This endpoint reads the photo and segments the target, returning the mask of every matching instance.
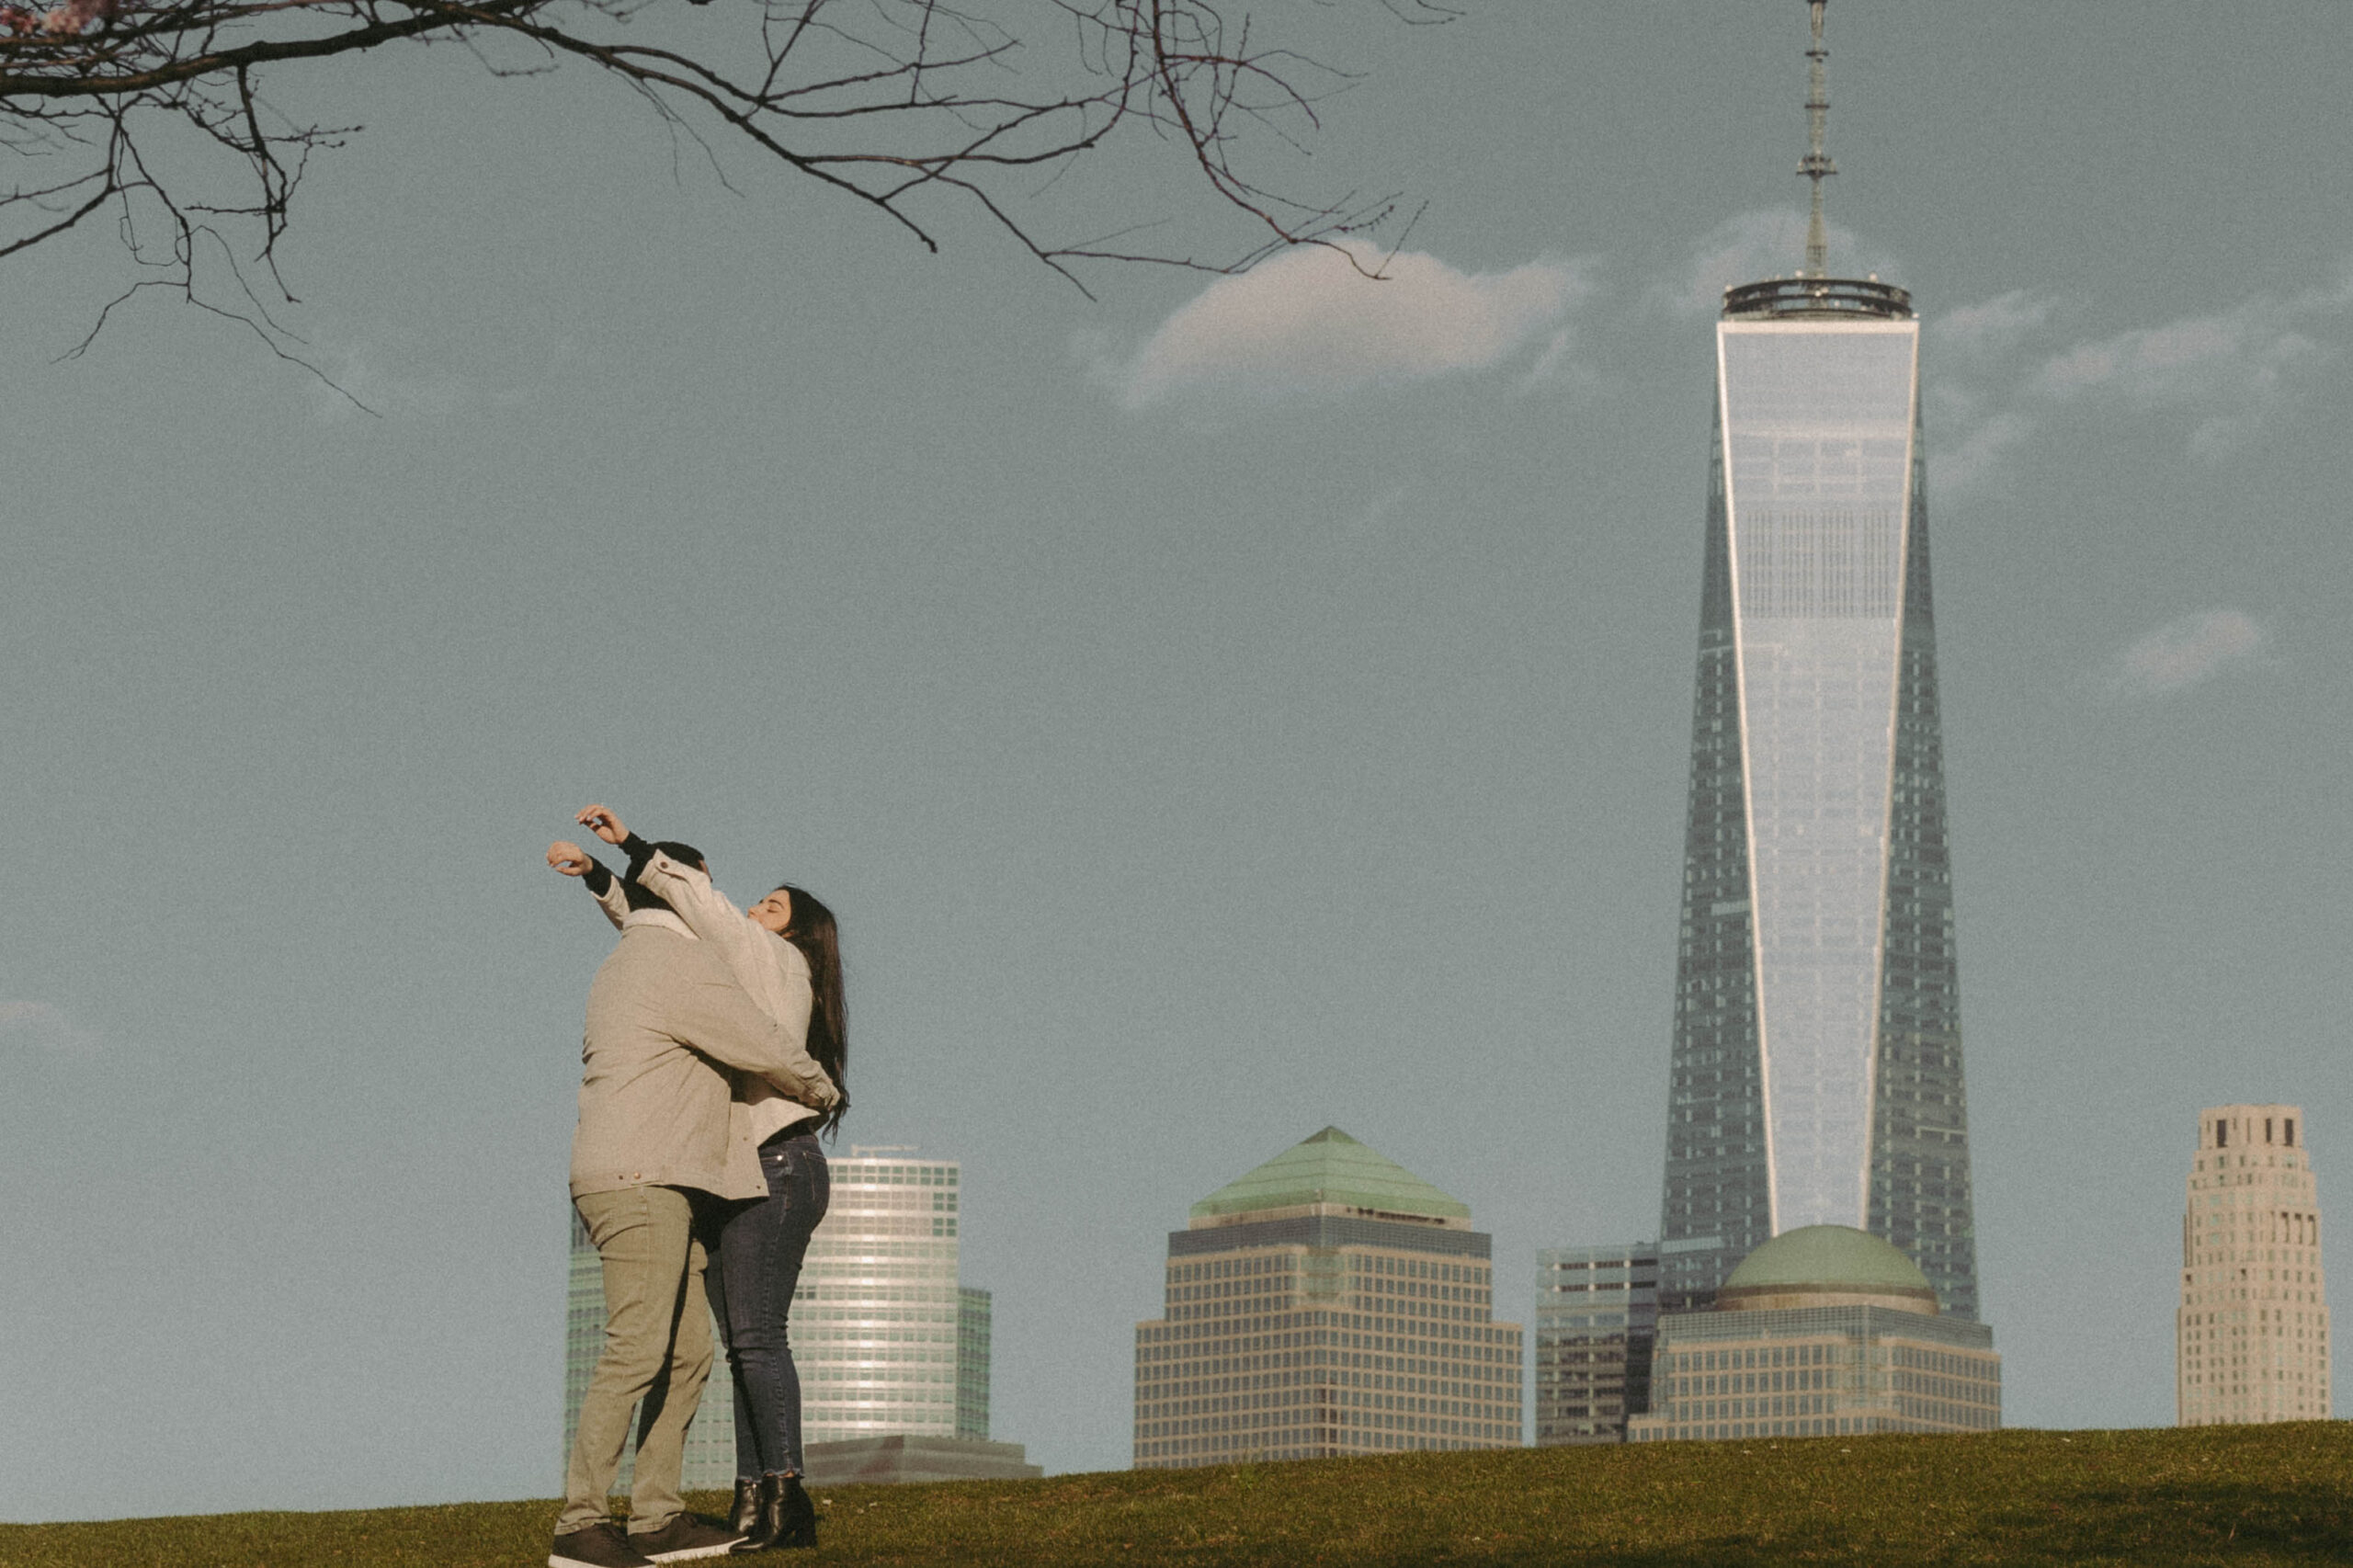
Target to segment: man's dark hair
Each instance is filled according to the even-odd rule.
[[[641,842],[642,848],[631,856],[628,870],[621,880],[621,890],[630,908],[633,910],[670,908],[666,903],[639,881],[638,877],[657,850],[673,860],[708,872],[707,861],[701,851],[688,844],[677,841],[659,841],[649,843]]]
[[[708,871],[707,862],[701,851],[691,845],[677,841],[660,841],[649,842],[632,838],[631,857],[626,879],[634,881],[655,852],[659,852],[678,862]]]

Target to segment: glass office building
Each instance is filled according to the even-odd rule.
[[[2197,1150],[2187,1183],[2177,1328],[2177,1426],[2326,1420],[2331,1415],[2329,1331],[2316,1188],[2302,1108],[2284,1104],[2239,1104],[2207,1108],[2200,1113]]]
[[[1286,1460],[1414,1449],[1516,1448],[1521,1441],[1521,1326],[1492,1320],[1491,1236],[1471,1230],[1469,1208],[1336,1128],[1327,1128],[1192,1206],[1188,1228],[1169,1234],[1163,1318],[1136,1325],[1133,1461],[1136,1468],[1179,1468],[1252,1460]]]
[[[1647,1410],[1657,1316],[1658,1247],[1653,1242],[1539,1251],[1533,1362],[1535,1443],[1540,1447],[1624,1441],[1628,1416]]]
[[[829,1160],[832,1187],[828,1210],[811,1243],[793,1302],[789,1331],[802,1389],[805,1444],[890,1436],[926,1438],[987,1438],[990,1304],[988,1292],[961,1289],[959,1280],[960,1163],[919,1158],[912,1151],[858,1149]],[[598,1256],[574,1213],[567,1297],[564,1453],[567,1457],[577,1428],[577,1412],[602,1343],[605,1318]],[[733,1403],[723,1363],[717,1365],[687,1440],[683,1483],[689,1488],[727,1488],[736,1475]],[[627,1491],[633,1456],[626,1454],[617,1487]]]
[[[960,1339],[964,1306],[958,1281],[961,1166],[956,1161],[923,1160],[899,1151],[854,1149],[850,1157],[831,1160],[832,1192],[828,1213],[813,1238],[792,1311],[792,1336],[802,1381],[805,1437],[812,1442],[890,1434],[946,1437],[957,1437]]]
[[[961,1439],[988,1441],[990,1429],[991,1340],[993,1299],[990,1291],[967,1286],[959,1289],[960,1307],[957,1344],[957,1393],[955,1410],[955,1436]]]
[[[1661,1233],[1661,1306],[1671,1311],[1706,1307],[1732,1266],[1774,1234],[1815,1223],[1854,1225],[1883,1237],[1919,1263],[1952,1319],[1979,1315],[1919,416],[1919,325],[1905,291],[1878,282],[1807,276],[1730,289],[1716,336],[1717,366]]]

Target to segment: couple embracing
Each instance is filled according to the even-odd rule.
[[[715,890],[705,858],[688,844],[642,840],[604,806],[587,806],[575,820],[629,857],[619,877],[570,841],[549,847],[550,867],[582,881],[620,934],[590,988],[570,1187],[576,1210],[600,1255],[607,1314],[606,1341],[582,1405],[551,1568],[619,1568],[815,1544],[816,1515],[803,1489],[800,1384],[787,1337],[787,1316],[809,1238],[827,1208],[830,1178],[817,1140],[845,1111],[846,1017],[835,923],[824,903],[788,883],[743,911]],[[710,1321],[722,1325],[735,1417],[737,1475],[732,1517],[723,1529],[686,1511],[679,1494],[684,1439],[713,1364]],[[635,1408],[642,1407],[629,1530],[609,1518],[607,1506]]]

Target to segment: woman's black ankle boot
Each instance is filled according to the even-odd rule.
[[[734,1481],[733,1505],[730,1512],[728,1528],[733,1532],[748,1537],[756,1530],[759,1521],[757,1501],[759,1479],[739,1477]]]
[[[779,1477],[778,1506],[779,1530],[776,1544],[780,1547],[814,1549],[817,1544],[817,1517],[813,1505],[798,1475]]]
[[[730,1554],[736,1555],[766,1551],[779,1545],[777,1538],[779,1518],[780,1476],[764,1475],[753,1483],[754,1500],[751,1522],[746,1539],[732,1546]],[[747,1483],[738,1481],[739,1489]]]
[[[731,1548],[733,1555],[779,1549],[813,1548],[817,1544],[815,1510],[798,1476],[771,1474],[763,1476],[757,1484],[756,1520],[749,1538]]]

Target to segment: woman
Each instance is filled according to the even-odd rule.
[[[785,883],[743,912],[714,889],[704,868],[681,861],[630,833],[611,812],[592,804],[576,820],[631,856],[630,879],[665,901],[699,939],[711,943],[752,997],[791,1035],[801,1036],[813,1072],[798,1101],[755,1079],[743,1088],[770,1196],[740,1208],[725,1221],[706,1281],[710,1308],[726,1339],[735,1415],[737,1473],[731,1527],[746,1533],[737,1553],[817,1544],[815,1513],[803,1489],[800,1385],[788,1338],[789,1311],[810,1237],[828,1207],[829,1174],[816,1134],[835,1129],[846,1108],[847,1025],[836,925],[830,909],[803,890]],[[608,872],[587,860],[591,890],[617,922],[627,903]]]

